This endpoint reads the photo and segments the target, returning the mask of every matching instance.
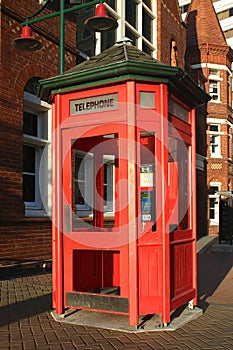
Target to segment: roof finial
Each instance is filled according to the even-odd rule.
[[[133,43],[133,42],[130,38],[126,37],[124,37],[122,38],[116,42],[117,45],[122,44],[132,45]]]

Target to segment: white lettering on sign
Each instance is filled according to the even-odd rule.
[[[75,100],[71,100],[70,103],[70,114],[73,115],[104,111],[113,110],[118,108],[118,95],[119,94],[116,93],[107,95],[100,96],[96,96],[89,98]]]

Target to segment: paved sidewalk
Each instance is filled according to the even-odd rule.
[[[203,315],[174,331],[149,332],[137,333],[128,333],[56,322],[51,315],[51,272],[40,269],[16,269],[0,269],[0,350],[15,350],[23,349],[32,350],[36,349],[43,350],[47,349],[54,350],[60,349],[67,350],[79,349],[92,350],[115,350],[122,349],[159,350],[163,349],[176,350],[203,349],[224,350],[233,349],[233,252],[226,252],[208,251],[200,249],[198,257],[199,283],[199,305],[204,311]]]

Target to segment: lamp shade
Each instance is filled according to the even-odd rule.
[[[18,49],[28,51],[34,51],[39,49],[42,47],[42,43],[41,42],[37,40],[32,38],[32,32],[30,27],[28,26],[24,26],[22,29],[22,36],[19,38],[18,38],[13,41],[13,45]]]
[[[114,30],[116,29],[118,25],[117,21],[113,18],[108,16],[106,8],[104,4],[99,4],[96,8],[96,15],[87,19],[84,23],[84,24],[89,30],[99,32],[105,31]]]

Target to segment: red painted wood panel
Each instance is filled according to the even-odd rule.
[[[192,299],[193,285],[193,242],[191,241],[189,242],[179,242],[170,246],[171,275],[170,273],[171,279],[171,300],[179,300],[179,302],[176,302],[175,307],[179,307]]]
[[[73,250],[73,290],[78,291],[89,291],[95,289],[99,289],[109,287],[118,287],[120,282],[119,274],[120,270],[120,252],[116,251],[111,251],[107,252],[100,250]]]
[[[73,255],[73,290],[80,291],[87,291],[93,289],[101,288],[101,275],[102,255],[102,251],[82,250],[74,250]]]
[[[138,248],[139,270],[139,313],[142,314],[161,312],[162,294],[162,268],[161,270],[162,262],[162,246],[145,246]]]

